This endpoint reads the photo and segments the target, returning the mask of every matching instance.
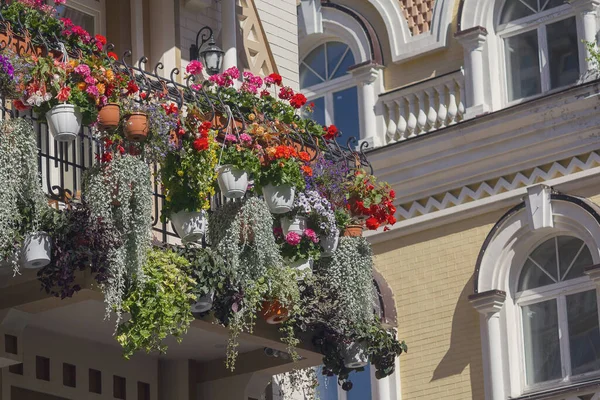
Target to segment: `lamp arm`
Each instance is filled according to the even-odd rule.
[[[213,32],[212,28],[208,26],[203,26],[198,32],[196,36],[195,44],[197,49],[200,50],[205,43],[212,37],[213,37]],[[201,39],[201,41],[200,45],[198,44],[199,40],[200,39]]]

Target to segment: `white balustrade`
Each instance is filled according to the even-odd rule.
[[[463,120],[465,111],[464,100],[464,74],[462,70],[453,73],[438,77],[398,90],[381,95],[380,100],[384,105],[386,124],[385,122],[386,131],[384,135],[384,144],[400,141],[437,130],[457,123]]]

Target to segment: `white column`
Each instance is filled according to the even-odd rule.
[[[499,311],[501,310],[506,298],[506,293],[498,290],[490,291],[469,296],[469,300],[475,309],[483,315],[482,320],[486,322],[484,328],[486,331],[487,335],[482,335],[482,351],[484,360],[487,364],[486,375],[489,373],[485,380],[487,397],[486,400],[505,400],[504,362],[502,348],[502,334]]]
[[[467,106],[465,118],[468,119],[487,112],[488,108],[485,97],[484,84],[484,72],[483,49],[487,36],[487,30],[482,27],[475,27],[465,31],[457,32],[455,35],[456,39],[463,45],[465,57],[466,99]]]
[[[237,46],[236,39],[237,25],[236,4],[236,0],[221,0],[221,22],[222,20],[221,28],[222,48],[225,53],[223,61],[223,70],[225,70],[236,65],[237,68]]]
[[[378,129],[381,124],[375,112],[375,108],[378,98],[382,66],[374,64],[369,64],[353,69],[351,72],[356,82],[358,90],[359,111],[360,131],[360,140],[359,144],[366,141],[371,148],[383,145],[385,142],[385,136],[386,132]]]
[[[571,3],[578,11],[577,15],[578,23],[580,30],[581,39],[586,42],[597,43],[596,37],[597,33],[597,25],[596,21],[598,8],[600,4],[600,0],[575,0]],[[584,80],[590,79],[592,78],[589,73],[593,68],[593,63],[588,60],[590,54],[585,43],[580,43],[581,49],[580,68],[581,74]]]
[[[159,0],[150,0],[149,4],[150,18],[149,23],[151,27],[150,32],[150,51],[151,55],[149,68],[153,68],[156,63],[160,61],[165,65],[162,71],[163,76],[168,76],[173,68],[177,67],[178,59],[178,50],[176,46],[175,33],[175,17],[174,2]]]
[[[144,40],[143,7],[143,0],[131,0],[130,6],[131,12],[131,30],[132,52],[132,58],[135,63],[138,59],[144,55]]]

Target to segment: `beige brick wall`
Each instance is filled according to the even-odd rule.
[[[503,215],[504,211],[489,214],[458,223],[375,245],[375,265],[390,285],[394,293],[398,312],[399,337],[407,342],[409,352],[400,357],[402,400],[434,400],[442,399],[457,400],[472,399],[480,400],[484,398],[484,388],[479,321],[479,315],[468,302],[468,296],[473,293],[473,274],[478,253],[487,235],[497,220]]]

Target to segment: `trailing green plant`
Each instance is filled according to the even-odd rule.
[[[152,190],[149,167],[144,161],[137,157],[129,155],[116,156],[112,161],[96,165],[88,171],[84,184],[84,196],[94,216],[100,219],[107,225],[108,231],[114,235],[114,241],[123,242],[122,246],[109,249],[108,254],[110,261],[109,279],[104,284],[105,299],[107,306],[107,314],[113,311],[117,313],[117,322],[120,317],[122,299],[125,293],[126,285],[131,284],[136,280],[143,280],[144,275],[142,267],[145,263],[148,252],[151,246],[152,207]]]
[[[38,150],[32,123],[27,120],[19,118],[0,121],[0,174],[3,178],[3,183],[0,187],[0,247],[0,260],[11,266],[16,274],[19,269],[18,265],[19,253],[26,233],[40,231],[42,214],[48,207],[47,201],[41,187],[41,181],[38,170]]]
[[[149,353],[153,351],[165,352],[167,348],[162,342],[169,336],[174,336],[180,343],[193,318],[191,311],[191,303],[195,298],[194,292],[197,283],[189,274],[190,263],[183,257],[171,250],[165,250],[151,249],[148,254],[146,262],[143,267],[145,276],[143,281],[135,281],[126,294],[123,301],[123,311],[130,314],[130,319],[119,324],[116,336],[117,340],[124,349],[124,354],[127,359],[135,352],[139,350],[144,350]]]
[[[224,312],[220,320],[229,327],[229,338],[227,352],[227,367],[233,371],[237,355],[238,337],[242,331],[252,331],[257,313],[268,290],[267,272],[274,268],[282,268],[282,259],[273,234],[273,218],[265,202],[261,199],[253,197],[239,202],[228,202],[209,216],[209,240],[214,250],[224,258],[226,267],[232,274],[229,290],[230,305],[224,308],[231,310]]]
[[[178,254],[185,258],[190,264],[190,273],[196,284],[194,291],[195,297],[201,297],[213,293],[222,292],[226,281],[231,272],[225,269],[225,263],[223,257],[210,248],[203,248],[193,243],[189,243],[178,249]]]
[[[299,397],[305,400],[320,400],[319,392],[318,390],[319,384],[317,374],[318,368],[307,368],[303,369],[297,369],[275,376],[274,380],[277,386],[279,397],[283,400],[291,400]]]
[[[408,347],[404,341],[400,342],[395,337],[396,332],[392,330],[387,330],[382,327],[379,321],[376,323],[367,325],[363,327],[356,327],[357,332],[364,332],[359,336],[358,341],[364,342],[367,346],[366,351],[370,362],[376,369],[375,375],[377,379],[381,379],[392,374],[395,369],[395,358],[403,353],[408,351]]]
[[[52,242],[52,255],[50,264],[42,268],[37,274],[43,288],[46,292],[62,299],[72,296],[82,288],[76,281],[76,272],[89,271],[94,279],[99,285],[103,285],[108,281],[111,268],[110,250],[121,246],[120,238],[116,237],[110,230],[106,223],[99,218],[93,216],[89,207],[85,204],[76,204],[72,204],[64,211],[51,213],[53,228],[51,232]]]

